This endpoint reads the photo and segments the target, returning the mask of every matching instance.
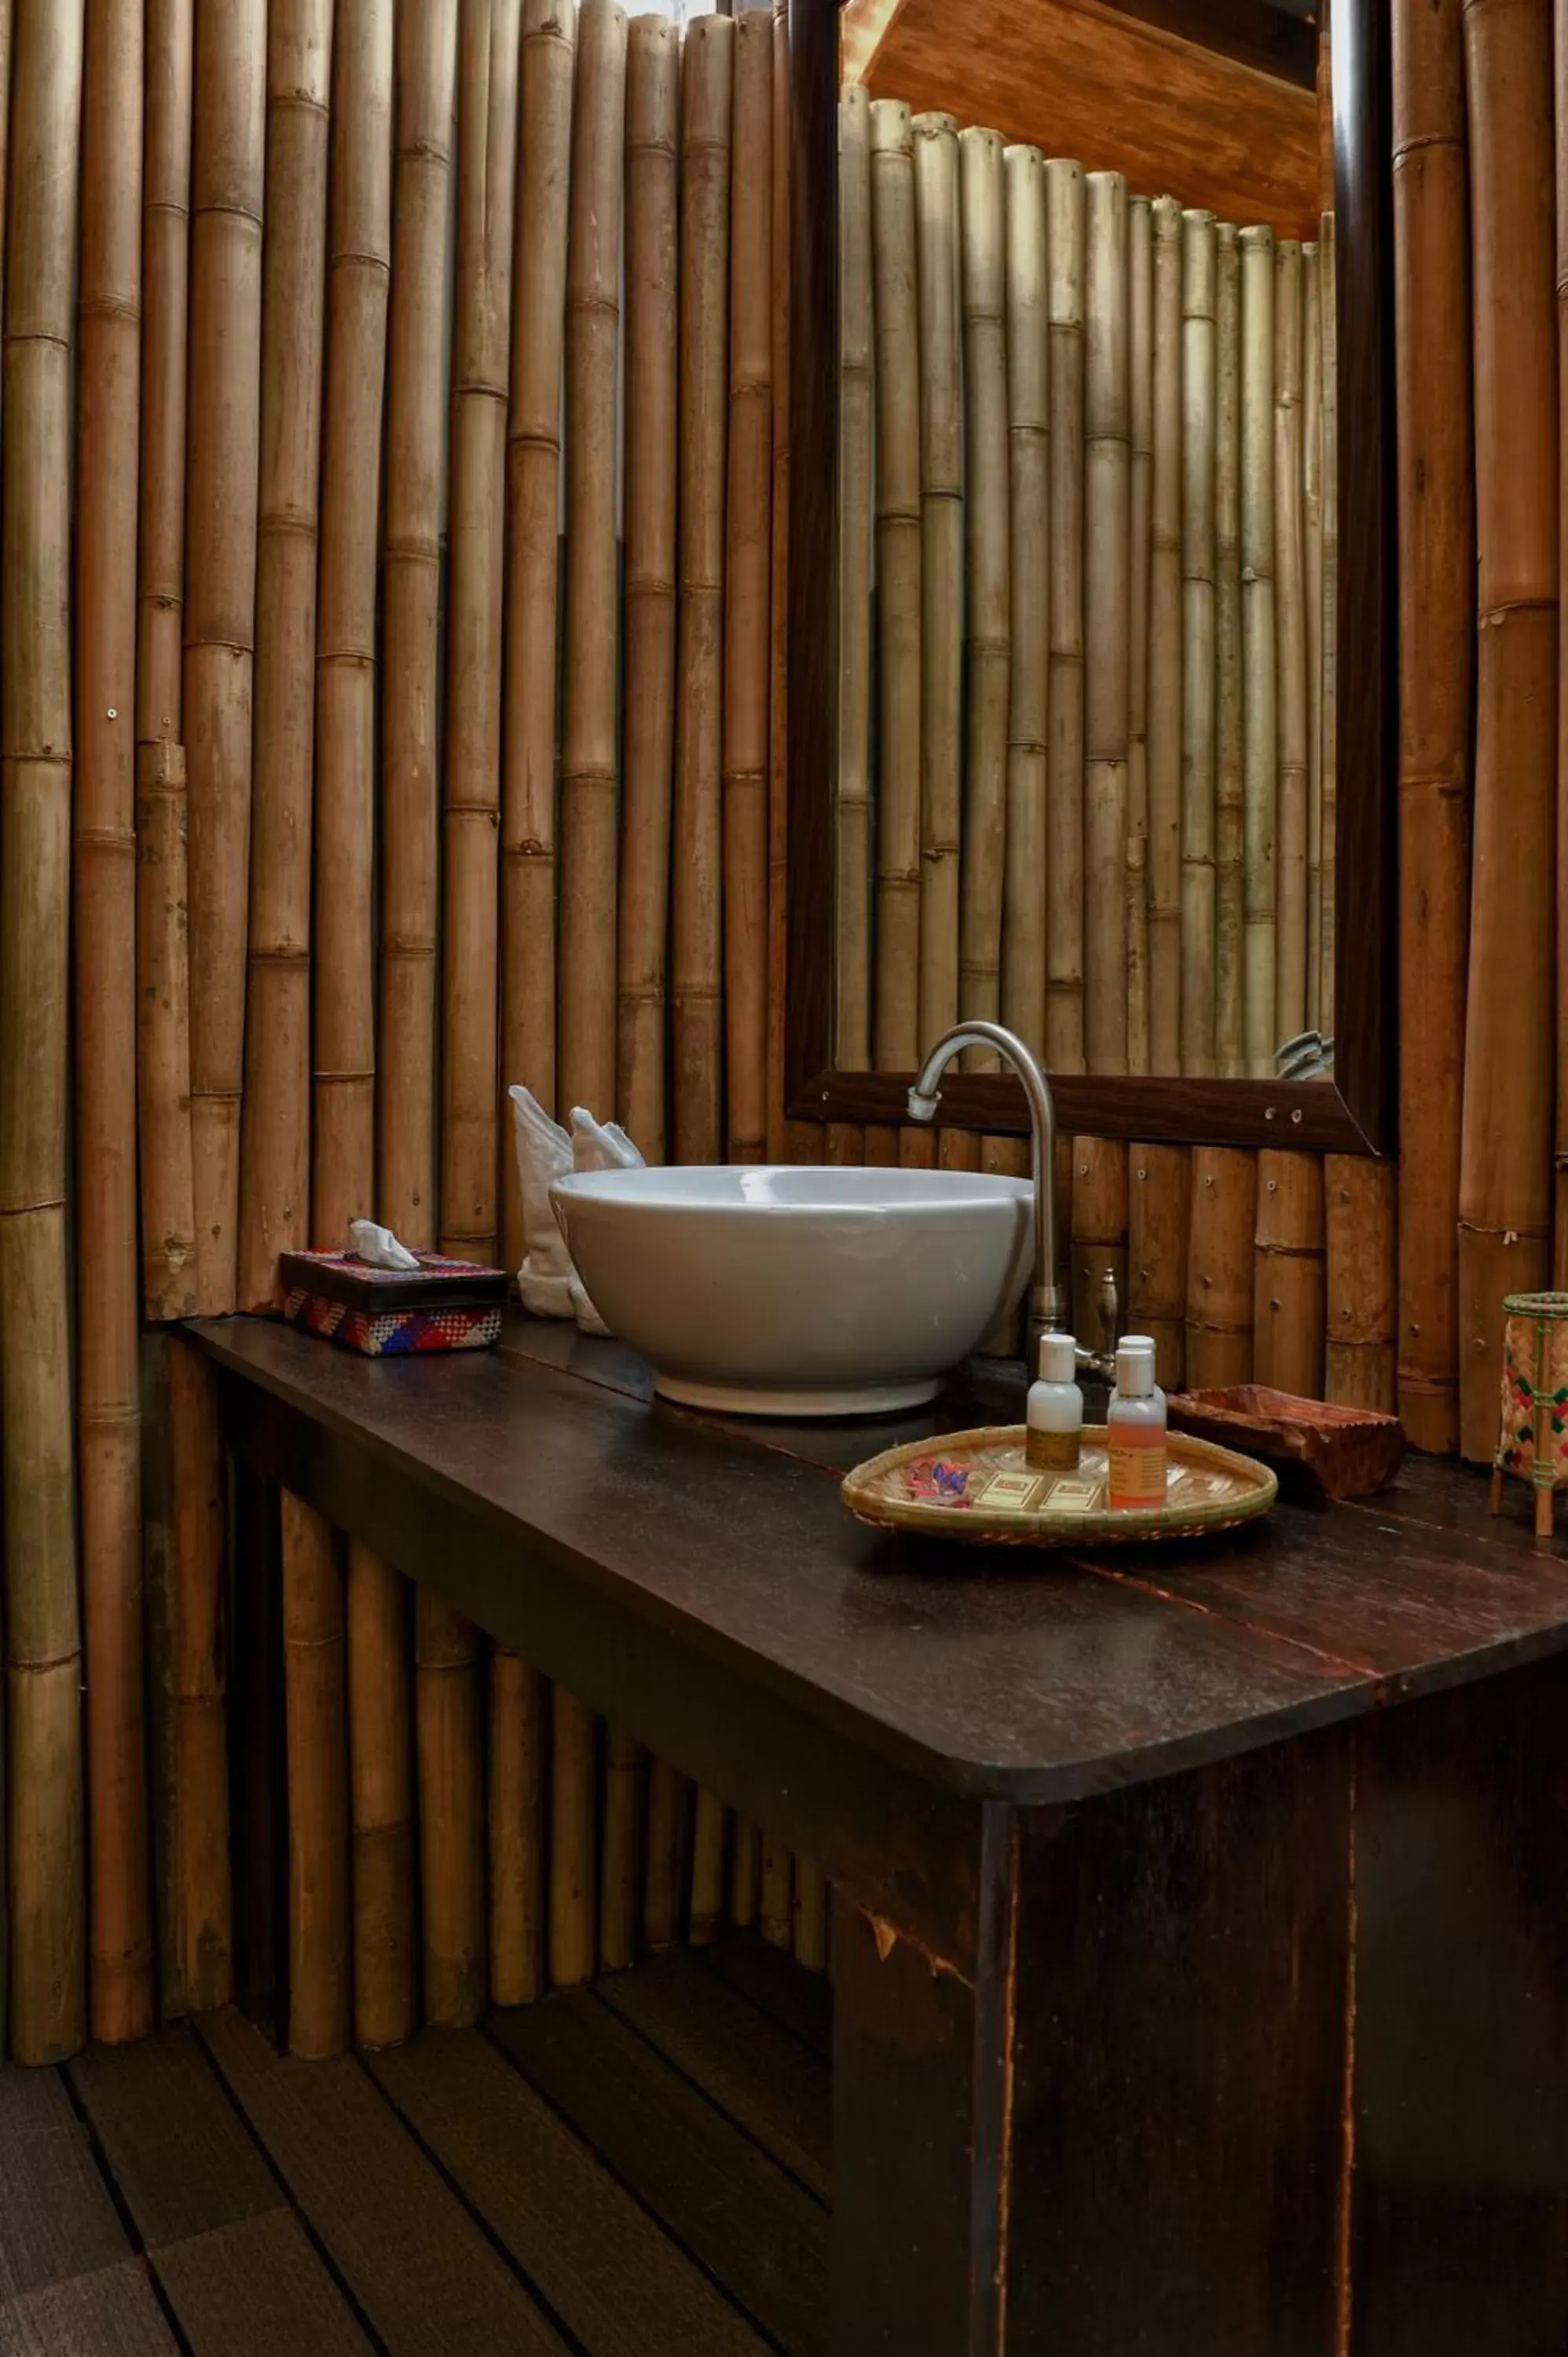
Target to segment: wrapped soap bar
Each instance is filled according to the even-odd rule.
[[[429,1252],[415,1253],[413,1270],[376,1266],[350,1253],[292,1252],[280,1255],[279,1269],[285,1319],[339,1345],[372,1356],[396,1356],[488,1347],[499,1340],[508,1282],[503,1270]]]

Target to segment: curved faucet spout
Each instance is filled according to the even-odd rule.
[[[959,1024],[941,1037],[927,1055],[907,1101],[912,1119],[931,1122],[938,1107],[940,1079],[951,1059],[966,1048],[986,1049],[999,1055],[1017,1071],[1029,1106],[1033,1145],[1035,1199],[1035,1264],[1029,1297],[1029,1359],[1031,1374],[1036,1366],[1038,1335],[1062,1328],[1065,1312],[1062,1293],[1057,1283],[1053,1187],[1057,1127],[1054,1103],[1046,1071],[1027,1046],[1012,1031],[987,1020],[973,1020]]]

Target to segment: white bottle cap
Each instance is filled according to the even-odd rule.
[[[1148,1397],[1155,1390],[1155,1348],[1153,1338],[1131,1335],[1121,1338],[1115,1355],[1116,1388],[1122,1397]]]
[[[1075,1336],[1052,1331],[1043,1335],[1040,1341],[1038,1372],[1040,1380],[1056,1383],[1075,1383],[1077,1378],[1077,1348]]]

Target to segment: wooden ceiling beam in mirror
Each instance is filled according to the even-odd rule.
[[[847,0],[843,11],[843,59],[847,78],[864,80],[874,94],[902,98],[916,111],[940,110],[1093,167],[1124,171],[1131,188],[1154,196],[1169,189],[1238,223],[1262,221],[1287,236],[1315,236],[1321,204],[1315,26],[1255,0],[1130,0],[1127,6],[1100,5],[1098,0],[981,0],[978,6],[956,10],[950,0]],[[1219,53],[1225,27],[1254,25],[1285,46],[1294,64],[1291,80]],[[1208,47],[1167,29],[1176,21],[1192,24]]]

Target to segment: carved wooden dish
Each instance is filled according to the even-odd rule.
[[[1166,1498],[1163,1508],[1112,1510],[1106,1502],[1107,1437],[1104,1426],[1086,1426],[1078,1474],[1042,1473],[1026,1464],[1026,1427],[1009,1425],[965,1431],[891,1449],[856,1468],[843,1480],[842,1498],[858,1519],[881,1527],[934,1534],[972,1543],[1057,1547],[1192,1537],[1228,1529],[1266,1512],[1277,1495],[1276,1477],[1267,1468],[1208,1441],[1174,1432],[1169,1437]]]
[[[1167,1407],[1172,1428],[1255,1454],[1304,1478],[1316,1491],[1332,1499],[1363,1495],[1388,1486],[1396,1476],[1405,1450],[1404,1431],[1397,1416],[1306,1399],[1255,1383],[1172,1394]]]

